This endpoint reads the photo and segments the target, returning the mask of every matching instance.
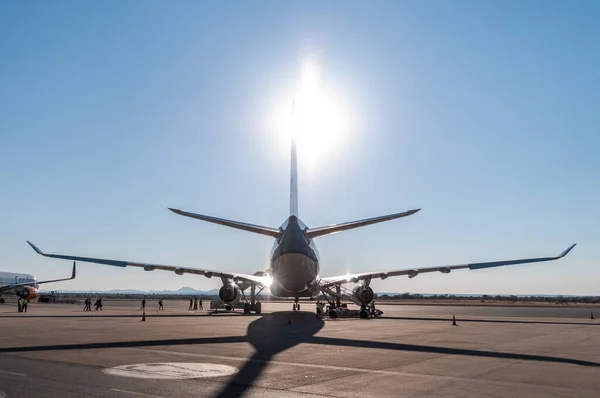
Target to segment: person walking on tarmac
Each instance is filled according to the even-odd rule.
[[[194,299],[193,311],[194,310],[198,310],[198,299]]]
[[[18,312],[22,312],[23,311],[22,300],[20,297],[18,300]]]
[[[26,297],[24,300],[23,298],[23,302],[22,306],[23,312],[27,312],[28,300]]]
[[[198,303],[199,305],[199,309],[202,310],[203,310],[202,298],[201,300],[200,298]]]
[[[316,318],[321,318],[322,310],[322,306],[320,302],[321,301],[317,301],[316,306]]]
[[[143,298],[141,304],[140,310],[145,310],[145,306],[146,302],[145,298]]]
[[[158,302],[159,308],[158,306],[158,310],[164,310],[163,301],[162,297]]]
[[[191,311],[193,308],[193,302],[194,302],[193,298],[190,298],[189,309],[187,309]]]

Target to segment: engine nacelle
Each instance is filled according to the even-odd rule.
[[[237,285],[233,284],[226,284],[221,287],[219,291],[219,296],[222,301],[227,305],[233,307],[240,301],[242,294],[241,290]]]
[[[371,287],[357,286],[353,291],[353,296],[354,300],[353,301],[359,305],[366,304],[364,305],[371,303],[374,299],[374,293]]]
[[[37,296],[38,298],[38,291],[36,288],[29,286],[25,286],[20,289],[16,291],[17,296],[18,296],[23,299],[27,299],[31,300],[36,298]]]

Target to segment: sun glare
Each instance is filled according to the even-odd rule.
[[[317,164],[327,159],[341,144],[343,136],[348,131],[349,117],[343,111],[343,102],[337,92],[324,83],[316,66],[310,62],[305,62],[302,67],[300,77],[292,90],[288,91],[285,97],[285,106],[281,103],[278,111],[271,115],[274,129],[288,157],[291,136],[296,140],[300,163],[300,167],[314,170]]]
[[[307,63],[303,69],[298,93],[294,97],[294,110],[291,116],[291,133],[296,141],[300,156],[306,157],[312,163],[333,149],[340,139],[343,117],[334,93],[324,87],[314,65]]]

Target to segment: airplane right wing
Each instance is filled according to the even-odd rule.
[[[410,279],[422,273],[439,272],[447,274],[453,270],[464,269],[475,270],[494,267],[519,264],[550,261],[559,259],[565,257],[577,244],[573,244],[559,255],[551,257],[545,257],[511,260],[488,262],[464,264],[459,265],[424,267],[417,267],[399,270],[384,271],[378,272],[370,272],[329,277],[320,279],[325,286],[348,283],[356,283],[361,280],[372,279],[385,279],[389,277],[407,275]]]
[[[142,268],[146,271],[162,270],[167,271],[172,271],[179,275],[188,274],[203,275],[208,278],[215,276],[236,281],[244,281],[254,283],[263,286],[268,286],[270,283],[270,276],[251,275],[232,273],[195,268],[169,265],[164,265],[116,260],[96,258],[73,256],[57,254],[49,254],[44,252],[27,240],[28,244],[39,254],[46,257],[87,262],[120,267],[125,267],[129,266]]]

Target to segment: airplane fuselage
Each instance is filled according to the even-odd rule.
[[[319,295],[319,255],[314,241],[306,238],[305,232],[307,228],[298,217],[291,215],[280,228],[283,232],[283,236],[275,242],[271,255],[271,274],[273,281],[270,288],[272,294],[279,297],[313,297]]]
[[[25,283],[33,287],[37,288],[37,281],[35,277],[30,274],[25,274],[9,272],[0,272],[0,286],[7,285],[21,284]],[[14,290],[7,290],[2,293],[12,293]]]

